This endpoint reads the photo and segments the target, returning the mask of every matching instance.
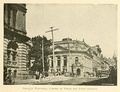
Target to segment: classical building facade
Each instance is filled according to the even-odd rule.
[[[29,44],[27,42],[31,39],[25,35],[27,34],[26,30],[26,11],[27,13],[26,5],[24,4],[4,4],[4,67],[6,67],[8,72],[9,71],[14,72],[15,70],[17,71],[17,75],[21,76],[21,77],[29,72],[26,71],[26,63],[28,62],[27,53],[28,55]]]
[[[73,40],[69,38],[65,38],[63,39],[61,40],[63,41],[57,41],[55,42],[54,53],[54,59],[53,61],[53,56],[52,52],[48,57],[49,65],[50,66],[49,69],[49,73],[51,74],[55,73],[64,74],[72,75],[71,74],[77,75],[83,77],[88,75],[89,74],[95,74],[96,69],[97,69],[101,68],[102,64],[103,61],[100,47],[97,45],[92,47],[85,43],[84,38],[83,41],[75,40]]]

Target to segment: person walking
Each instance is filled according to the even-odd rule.
[[[6,78],[6,82],[7,84],[11,84],[12,80],[11,75],[12,77],[12,72],[11,67],[8,71]]]
[[[36,79],[39,79],[39,71],[37,69],[36,74]]]

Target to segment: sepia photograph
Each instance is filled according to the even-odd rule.
[[[118,61],[117,46],[117,4],[53,4],[49,4],[17,3],[4,3],[3,7],[3,68],[3,85],[68,85],[77,86],[75,85],[84,86],[118,86],[117,79],[117,59]]]

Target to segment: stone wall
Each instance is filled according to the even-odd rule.
[[[11,40],[9,40],[5,38],[4,39],[4,65],[7,66],[8,70],[9,70],[11,66],[11,70],[14,71],[16,68],[17,72],[17,75],[21,77],[23,77],[23,75],[28,75],[29,71],[27,70],[26,63],[28,62],[27,55],[28,54],[27,45],[22,43],[17,43],[18,45],[17,53],[15,61],[12,60],[12,55],[10,58],[11,63],[9,65],[8,63],[7,48],[7,46],[10,41]],[[13,62],[17,62],[16,66],[15,64],[14,66]]]

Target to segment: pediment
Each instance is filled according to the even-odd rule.
[[[62,50],[58,48],[57,47],[54,51],[56,52],[60,51],[64,51]]]
[[[61,46],[55,46],[54,50],[55,52],[66,51],[67,49]]]

